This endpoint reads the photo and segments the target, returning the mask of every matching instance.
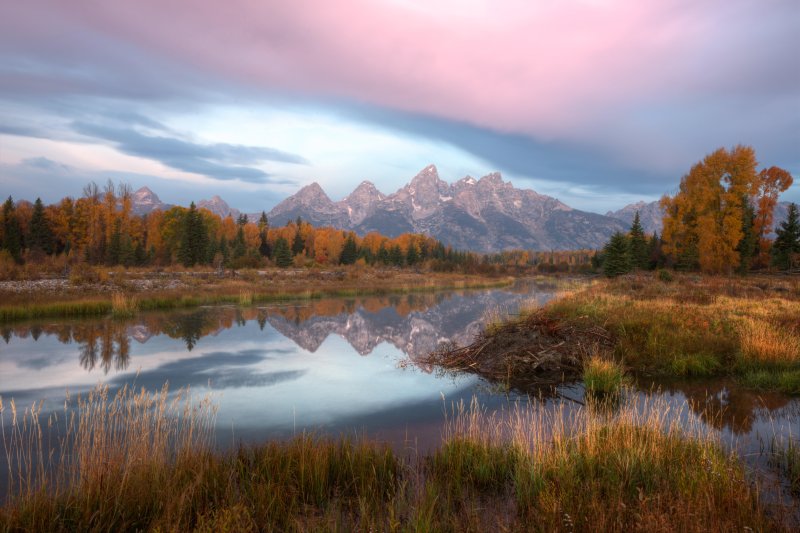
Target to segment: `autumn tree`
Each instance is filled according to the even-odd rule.
[[[754,196],[755,198],[756,210],[753,223],[756,245],[755,256],[755,266],[764,267],[770,263],[770,250],[771,242],[767,237],[771,230],[773,222],[774,210],[780,194],[788,189],[793,184],[793,178],[789,172],[775,165],[760,171]]]
[[[741,263],[740,244],[744,237],[743,222],[748,200],[759,193],[763,177],[755,171],[757,164],[754,150],[750,147],[740,145],[728,150],[721,148],[710,154],[691,168],[690,172],[682,178],[678,193],[674,197],[666,196],[660,201],[665,213],[663,233],[664,251],[680,266],[690,268],[696,265],[706,273],[729,273]],[[776,187],[766,187],[770,191],[774,191]]]
[[[776,238],[772,246],[772,261],[774,265],[780,269],[785,270],[792,268],[793,264],[793,257],[800,254],[800,218],[797,205],[792,202],[789,207],[787,219],[780,224],[776,231]]]

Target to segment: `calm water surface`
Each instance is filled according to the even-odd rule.
[[[398,448],[408,446],[424,450],[439,443],[445,406],[477,396],[488,410],[507,409],[510,402],[538,401],[550,408],[577,407],[584,394],[579,384],[560,388],[558,396],[542,400],[500,391],[473,376],[442,376],[416,361],[444,342],[469,343],[488,318],[515,313],[522,306],[542,304],[553,296],[553,286],[522,283],[505,289],[307,301],[247,308],[217,306],[174,312],[141,314],[132,319],[56,320],[17,324],[0,328],[0,396],[26,406],[43,399],[45,412],[62,409],[66,390],[72,394],[86,392],[102,382],[113,390],[127,384],[159,390],[167,381],[172,391],[187,386],[200,395],[211,393],[219,407],[216,442],[222,446],[287,437],[305,430],[326,434],[363,434],[386,441]],[[783,395],[748,392],[725,380],[664,382],[657,384],[640,379],[633,394],[660,398],[676,407],[688,405],[681,416],[696,418],[721,435],[726,444],[737,449],[753,467],[766,467],[762,452],[774,435],[800,434],[800,402]]]

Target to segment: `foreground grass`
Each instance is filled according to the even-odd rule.
[[[681,276],[674,282],[661,282],[653,276],[642,275],[600,282],[552,302],[542,311],[547,318],[570,323],[602,326],[614,339],[612,355],[636,371],[677,376],[737,375],[745,385],[794,394],[800,393],[800,282],[778,278],[705,278]]]
[[[137,311],[178,309],[217,304],[234,304],[247,305],[288,300],[412,293],[444,290],[481,289],[507,286],[513,283],[513,278],[490,278],[474,276],[405,272],[374,273],[354,271],[340,278],[320,279],[310,270],[292,278],[279,271],[277,279],[262,279],[256,275],[237,281],[188,278],[182,288],[150,291],[136,291],[129,282],[119,280],[114,284],[89,289],[72,294],[1,294],[4,304],[0,306],[0,323],[39,318],[112,316],[127,317],[134,315]]]
[[[49,474],[25,459],[49,456],[38,432],[42,425],[30,413],[20,414],[4,425],[4,440],[10,448],[14,497],[0,511],[0,531],[135,531],[302,531],[307,530],[450,531],[524,530],[537,531],[712,531],[788,529],[780,514],[768,514],[737,459],[724,452],[713,436],[703,433],[695,422],[669,422],[664,405],[623,403],[615,412],[593,406],[576,411],[546,411],[540,404],[521,406],[502,414],[488,415],[476,404],[459,406],[449,420],[441,447],[429,456],[402,457],[379,443],[300,436],[290,441],[215,453],[207,441],[214,421],[207,404],[198,411],[189,403],[169,402],[165,391],[152,395],[123,391],[112,399],[102,390],[64,416],[73,422],[64,439],[72,453],[54,455],[55,474]]]

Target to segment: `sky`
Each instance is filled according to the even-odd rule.
[[[251,213],[266,209],[315,180],[337,201],[366,179],[388,194],[395,191],[431,162],[446,182],[498,171],[516,186],[555,196],[573,207],[602,213],[639,200],[651,201],[673,192],[690,166],[721,146],[753,145],[762,166],[780,165],[800,181],[800,5],[797,0],[341,0],[333,2],[301,0],[138,0],[130,3],[95,0],[0,0],[0,195],[53,202],[66,195],[77,196],[90,180],[103,185],[108,179],[151,188],[167,203],[185,204],[218,194],[234,207]],[[784,200],[800,201],[800,182],[783,195]]]

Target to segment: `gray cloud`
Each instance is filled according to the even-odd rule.
[[[22,166],[48,171],[59,172],[69,172],[73,169],[68,165],[63,164],[43,156],[28,158],[21,161]]]
[[[155,160],[176,169],[199,174],[221,180],[239,179],[250,182],[258,182],[269,181],[270,175],[260,169],[246,166],[268,161],[298,164],[308,164],[302,156],[270,148],[219,143],[213,144],[200,144],[161,135],[147,135],[131,128],[80,121],[76,121],[71,124],[74,131],[83,135],[111,142],[123,153]],[[154,129],[163,130],[160,124],[140,115],[132,115],[134,123],[148,126]]]

